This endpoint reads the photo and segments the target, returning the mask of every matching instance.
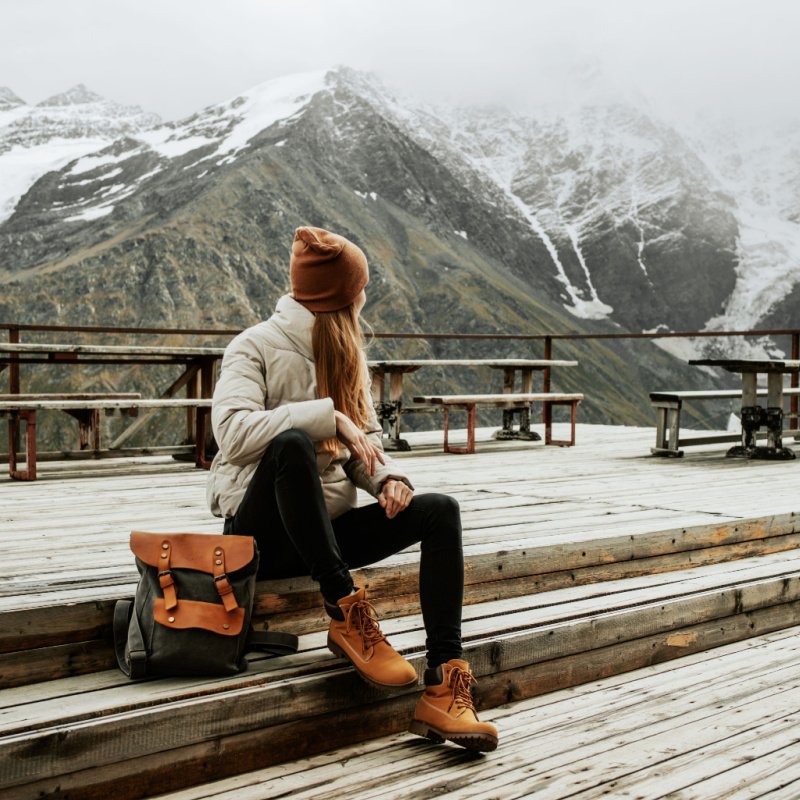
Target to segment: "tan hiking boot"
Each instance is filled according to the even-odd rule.
[[[379,626],[374,608],[365,598],[364,588],[339,600],[337,604],[343,615],[343,620],[331,619],[327,643],[330,650],[338,656],[349,660],[365,680],[380,687],[406,687],[417,683],[417,673],[413,666],[391,647]]]
[[[471,688],[476,682],[465,660],[453,659],[436,668],[434,675],[428,675],[435,670],[426,671],[426,689],[416,706],[410,731],[438,743],[447,739],[463,747],[478,751],[494,751],[498,743],[498,733],[494,724],[479,721],[475,712]],[[442,679],[437,684],[428,682],[433,677]]]

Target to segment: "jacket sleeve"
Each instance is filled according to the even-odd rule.
[[[351,456],[344,465],[345,472],[350,480],[358,487],[376,497],[380,494],[383,483],[388,479],[401,480],[413,490],[413,485],[408,477],[388,455],[384,453],[386,463],[382,465],[378,462],[376,466],[375,474],[370,476],[364,462],[359,458]],[[383,452],[382,439],[382,429],[373,412],[370,418],[367,428],[365,432],[370,442]]]
[[[289,403],[270,410],[265,409],[266,379],[263,363],[240,341],[234,340],[225,354],[212,402],[212,427],[222,458],[236,466],[243,466],[260,460],[271,441],[281,433],[292,428],[304,431],[315,442],[336,436],[336,427],[332,400],[327,398]]]

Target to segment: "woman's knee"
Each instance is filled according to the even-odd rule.
[[[448,532],[461,538],[461,523],[460,506],[456,499],[448,495],[436,493],[432,493],[417,496],[413,499],[424,509],[428,531],[435,534],[439,531]]]
[[[431,514],[447,517],[456,517],[460,518],[460,506],[457,500],[453,497],[449,495],[437,493],[428,493],[419,496],[415,498],[427,504]]]

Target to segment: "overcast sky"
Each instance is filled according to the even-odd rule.
[[[691,113],[707,107],[747,117],[797,115],[797,80],[800,75],[800,3],[795,0],[427,0],[6,0],[0,0],[0,86],[6,85],[30,104],[80,83],[111,99],[141,106],[172,120],[233,96],[254,85],[284,74],[340,64],[376,71],[391,84],[435,98],[490,100],[534,104],[574,93],[574,76],[587,68],[602,71],[606,81],[625,91],[640,90],[663,113]]]

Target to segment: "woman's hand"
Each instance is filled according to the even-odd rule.
[[[408,487],[404,482],[389,478],[384,482],[378,501],[381,507],[385,509],[386,515],[389,519],[393,518],[399,513],[407,508],[413,497],[413,490]]]
[[[346,415],[336,409],[334,413],[336,421],[337,437],[350,451],[352,455],[363,460],[370,476],[374,475],[377,461],[385,465],[384,454],[380,448],[371,443],[364,432],[357,427]]]

